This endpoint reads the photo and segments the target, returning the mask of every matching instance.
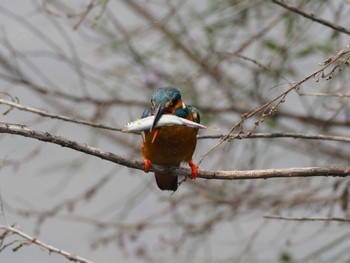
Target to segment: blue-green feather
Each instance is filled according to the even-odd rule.
[[[195,107],[190,105],[186,105],[185,109],[181,108],[176,110],[174,114],[175,115],[182,118],[187,118],[191,113],[192,117],[192,118],[195,122],[200,123],[200,115],[198,111]]]
[[[165,105],[166,102],[173,100],[177,100],[181,99],[181,94],[179,90],[175,88],[169,87],[158,88],[153,94],[152,97],[152,101],[155,105],[156,107],[161,104]],[[190,105],[186,105],[185,109],[181,108],[176,110],[174,114],[175,115],[182,118],[187,118],[191,113],[192,117],[192,118],[195,122],[200,123],[200,115],[198,111],[195,107]],[[141,117],[141,118],[145,118],[154,115],[154,111],[152,107],[147,107],[149,108],[146,108]]]
[[[179,90],[175,88],[169,87],[162,87],[164,88],[160,88],[155,91],[152,96],[152,100],[155,104],[156,107],[161,104],[165,105],[166,102],[174,100],[180,100],[181,98],[181,94]]]

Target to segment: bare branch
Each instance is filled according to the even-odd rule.
[[[211,179],[231,180],[252,179],[283,178],[302,177],[332,176],[337,177],[345,177],[350,175],[350,166],[332,166],[328,167],[312,167],[296,168],[276,169],[256,170],[209,171],[198,171],[198,178]],[[5,123],[0,123],[0,133],[5,133],[18,135],[56,144],[95,156],[108,161],[134,169],[143,170],[144,166],[143,162],[130,160],[124,157],[96,148],[88,146],[85,144],[74,141],[58,136],[54,136],[47,132],[43,132],[32,130],[25,126],[21,125]],[[190,177],[191,173],[190,169],[170,167],[164,167],[156,165],[152,165],[150,171],[155,172],[160,172],[173,175]]]
[[[339,32],[344,33],[350,35],[350,31],[343,27],[336,25],[335,24],[323,19],[318,17],[314,14],[305,12],[302,10],[296,7],[290,5],[284,2],[276,0],[273,0],[271,1],[291,11],[311,20],[319,23],[323,25],[333,29]]]
[[[75,25],[73,26],[73,30],[77,30],[80,25],[92,9],[93,8],[95,3],[94,4],[94,0],[90,0],[90,1],[87,5],[85,10],[81,15],[79,19]]]
[[[338,141],[350,143],[350,137],[337,136],[327,135],[316,134],[312,135],[311,134],[295,133],[275,132],[277,133],[254,133],[249,135],[249,136],[244,137],[243,138],[241,134],[232,135],[227,139],[243,139],[264,138],[296,138],[314,140],[323,140]],[[218,135],[199,135],[198,134],[197,139],[221,139],[225,137],[225,134],[220,134]]]
[[[350,222],[350,218],[332,217],[291,217],[272,215],[267,215],[263,217],[266,219],[275,219],[282,220],[301,221],[331,221],[346,222]]]
[[[62,115],[48,112],[43,110],[38,109],[26,106],[6,100],[0,98],[0,104],[3,104],[16,108],[20,110],[29,112],[37,114],[41,116],[52,118],[74,123],[90,126],[97,128],[99,128],[116,131],[122,131],[122,129],[116,128],[115,128],[101,124],[96,123],[84,120],[72,118]]]
[[[202,58],[198,52],[194,50],[194,47],[188,48],[179,38],[175,37],[175,35],[165,24],[161,23],[155,23],[157,20],[155,16],[149,11],[142,6],[136,1],[129,0],[123,2],[132,8],[134,11],[148,21],[165,36],[170,40],[173,41],[174,45],[179,49],[193,62],[199,66],[202,70],[210,75],[218,82],[221,78],[221,74],[219,69],[215,68],[204,58]]]
[[[71,253],[55,247],[41,241],[36,238],[29,235],[11,226],[0,225],[0,229],[4,230],[5,231],[5,235],[1,235],[2,240],[3,239],[8,235],[12,233],[25,239],[25,240],[37,245],[45,249],[50,253],[55,253],[63,256],[72,261],[83,263],[93,263],[93,262],[82,257],[75,255]]]
[[[252,44],[256,42],[256,40],[264,36],[268,32],[282,21],[285,17],[286,13],[283,13],[274,19],[263,28],[259,31],[247,39],[248,40],[243,41],[237,49],[231,53],[232,55],[236,56],[243,52],[246,49]]]
[[[346,94],[326,93],[318,92],[315,92],[311,93],[299,93],[300,96],[313,96],[324,97],[328,97],[345,98],[350,98],[350,95]]]
[[[199,162],[200,163],[212,152],[219,146],[227,140],[235,130],[240,130],[242,137],[246,137],[252,134],[259,124],[263,122],[266,117],[273,116],[277,111],[280,105],[284,103],[288,94],[294,91],[298,92],[301,88],[301,85],[313,78],[317,78],[317,82],[321,78],[331,79],[335,71],[335,70],[339,68],[341,64],[346,64],[349,58],[339,62],[339,60],[350,53],[350,44],[347,44],[342,50],[338,51],[335,55],[330,57],[322,63],[322,67],[314,72],[310,74],[302,80],[296,83],[284,92],[268,102],[263,104],[248,111],[241,115],[241,120],[233,125],[229,132],[204,155]],[[257,120],[252,128],[245,132],[243,129],[243,123],[248,119],[259,114],[259,120]],[[325,74],[325,70],[336,62],[338,62],[329,73]]]

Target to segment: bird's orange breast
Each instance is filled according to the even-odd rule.
[[[196,140],[197,130],[189,127],[183,126],[167,126],[160,128],[159,133],[152,144],[152,140],[154,132],[148,132],[145,140],[142,145],[142,152],[143,158],[151,161],[152,163],[162,165],[170,165],[179,166],[181,162],[188,162],[192,160],[192,156],[194,152],[196,145]]]

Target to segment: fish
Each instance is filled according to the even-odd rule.
[[[171,126],[176,125],[185,126],[197,129],[214,129],[203,125],[183,118],[173,115],[168,114],[164,114],[160,119],[157,124],[156,127],[157,128],[164,126]],[[141,133],[141,132],[150,130],[153,124],[155,116],[151,116],[140,119],[127,123],[122,131],[124,132]]]

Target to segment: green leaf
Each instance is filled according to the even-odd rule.
[[[284,251],[280,253],[279,258],[279,262],[284,263],[288,263],[293,262],[293,258],[292,257],[288,252]]]

